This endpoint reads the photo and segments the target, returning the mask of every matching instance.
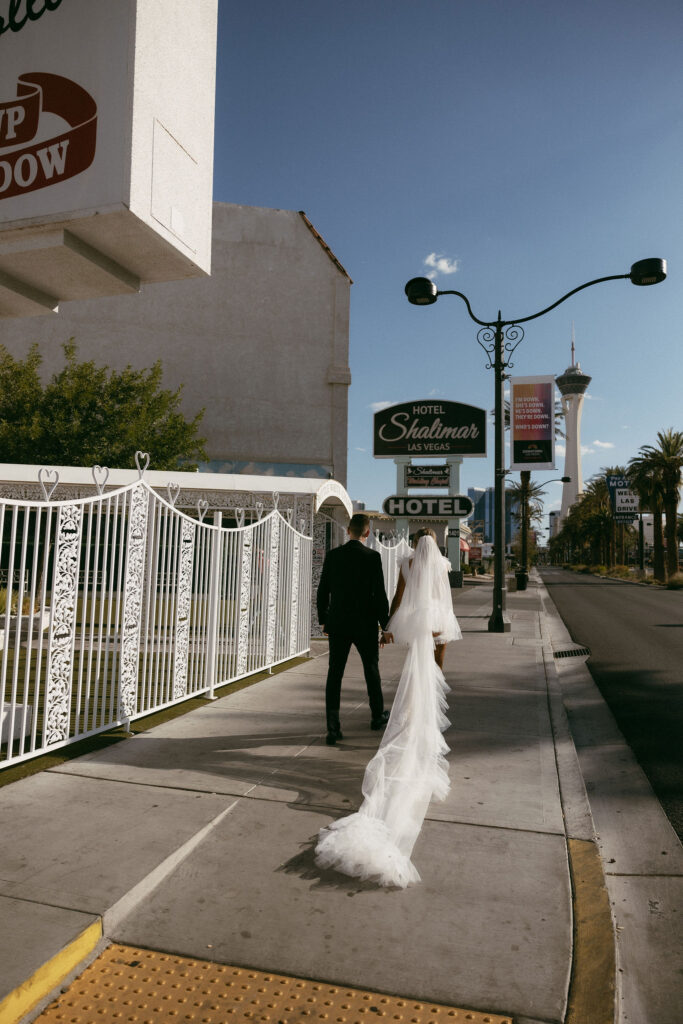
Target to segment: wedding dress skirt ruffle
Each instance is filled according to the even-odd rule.
[[[410,858],[431,799],[445,799],[449,789],[448,769],[445,754],[449,751],[441,732],[449,725],[445,712],[447,687],[443,674],[434,661],[432,631],[412,618],[410,626],[410,644],[388,723],[377,752],[366,768],[362,789],[364,800],[358,812],[332,823],[321,830],[316,850],[316,864],[322,868],[332,868],[347,875],[389,886],[404,887],[421,879]]]

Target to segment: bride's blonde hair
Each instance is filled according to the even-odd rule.
[[[412,542],[412,546],[416,547],[418,542],[421,537],[426,536],[430,536],[437,543],[436,533],[430,528],[425,527],[420,529],[413,535]]]

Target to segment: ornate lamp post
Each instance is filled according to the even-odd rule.
[[[487,626],[490,632],[508,632],[511,626],[505,615],[504,556],[505,540],[505,518],[504,399],[503,392],[506,367],[513,365],[510,357],[524,337],[524,331],[520,324],[541,317],[578,292],[593,285],[612,280],[628,279],[635,285],[644,286],[658,283],[666,279],[666,260],[653,258],[639,261],[633,264],[629,273],[604,277],[587,282],[573,289],[548,307],[532,315],[504,321],[499,310],[497,321],[481,321],[472,311],[469,301],[463,293],[453,290],[439,291],[432,280],[425,278],[414,278],[405,285],[407,299],[414,305],[429,305],[435,303],[439,295],[456,295],[464,301],[470,318],[481,327],[477,334],[477,340],[489,358],[485,368],[495,370],[495,401],[494,424],[495,443],[494,532],[494,572],[493,609]]]

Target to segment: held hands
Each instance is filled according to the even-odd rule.
[[[394,638],[393,633],[389,632],[385,630],[382,630],[379,645],[382,649],[386,644],[390,644],[394,642]]]

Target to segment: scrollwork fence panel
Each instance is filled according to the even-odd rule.
[[[396,589],[401,563],[403,559],[412,555],[412,548],[406,539],[401,537],[388,543],[382,542],[372,530],[367,542],[367,547],[379,552],[381,557],[386,592],[390,603]]]
[[[312,539],[297,531],[276,509],[253,524],[227,528],[220,525],[221,513],[195,519],[176,509],[141,479],[126,487],[78,501],[0,501],[0,700],[0,768],[121,725],[194,696],[213,695],[215,688],[305,653],[309,649]]]

